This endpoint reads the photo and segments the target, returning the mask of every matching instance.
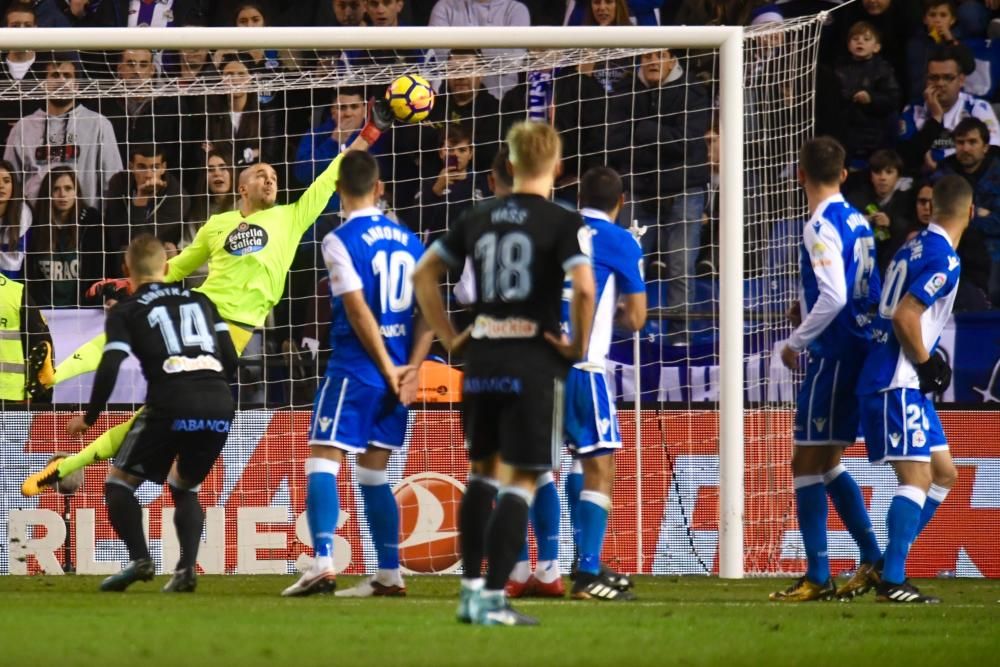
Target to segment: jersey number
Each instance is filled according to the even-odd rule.
[[[853,247],[854,260],[857,267],[853,287],[853,296],[855,300],[865,299],[868,295],[870,277],[875,265],[874,249],[875,243],[873,237],[864,236],[857,239]]]
[[[879,314],[883,319],[891,320],[898,302],[901,297],[907,273],[907,260],[899,260],[891,263],[887,271],[881,299],[879,306]]]
[[[199,304],[189,303],[179,305],[180,319],[180,337],[175,329],[166,306],[157,306],[150,311],[147,318],[150,326],[154,328],[159,327],[168,354],[174,355],[181,354],[184,347],[198,347],[207,353],[215,353],[215,340],[205,318],[204,314]]]
[[[415,265],[414,257],[409,252],[397,251],[389,254],[385,251],[378,251],[372,260],[372,268],[375,275],[380,279],[380,295],[381,313],[407,311],[412,306],[413,290],[412,276]]]
[[[494,302],[498,298],[505,302],[513,302],[524,301],[530,295],[532,286],[530,269],[533,253],[533,247],[530,237],[520,232],[509,233],[498,239],[497,233],[491,232],[478,239],[475,245],[475,258],[480,262],[481,270],[480,290],[482,302]]]

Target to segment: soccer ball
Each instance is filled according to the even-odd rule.
[[[434,100],[434,92],[430,84],[424,77],[414,74],[400,76],[389,85],[385,96],[395,117],[402,122],[415,123],[423,121],[433,108]]]

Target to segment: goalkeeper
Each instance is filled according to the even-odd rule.
[[[208,261],[208,275],[204,283],[195,289],[209,297],[228,324],[236,352],[241,355],[249,342],[254,329],[262,324],[283,293],[288,272],[301,238],[322,212],[336,189],[342,152],[294,203],[275,206],[279,185],[276,172],[268,163],[257,163],[241,171],[238,188],[240,202],[238,210],[213,215],[198,232],[192,244],[169,262],[166,282],[178,282]],[[55,459],[40,471],[29,476],[22,484],[22,495],[34,496],[71,473],[97,461],[115,456],[135,418],[108,430],[75,455]],[[55,384],[96,369],[104,348],[105,338],[102,334],[81,347],[45,379]],[[370,102],[365,125],[349,148],[366,151],[392,123],[392,114],[384,100]]]

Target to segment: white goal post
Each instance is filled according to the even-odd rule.
[[[719,274],[719,549],[718,572],[722,578],[741,578],[744,573],[744,339],[743,284],[744,224],[743,215],[744,159],[744,29],[739,27],[533,27],[513,30],[508,28],[335,28],[307,27],[252,30],[242,28],[34,29],[0,29],[0,42],[6,50],[24,49],[37,50],[178,49],[205,48],[257,49],[262,48],[313,49],[543,48],[548,49],[621,48],[719,49],[719,114],[721,146],[719,185],[721,207],[718,266]]]

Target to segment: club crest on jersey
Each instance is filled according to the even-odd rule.
[[[929,296],[933,296],[943,287],[947,280],[946,274],[942,273],[935,273],[924,286],[924,290]]]
[[[225,243],[225,249],[230,255],[241,256],[254,253],[263,249],[268,241],[268,233],[259,226],[242,221],[227,237]]]

